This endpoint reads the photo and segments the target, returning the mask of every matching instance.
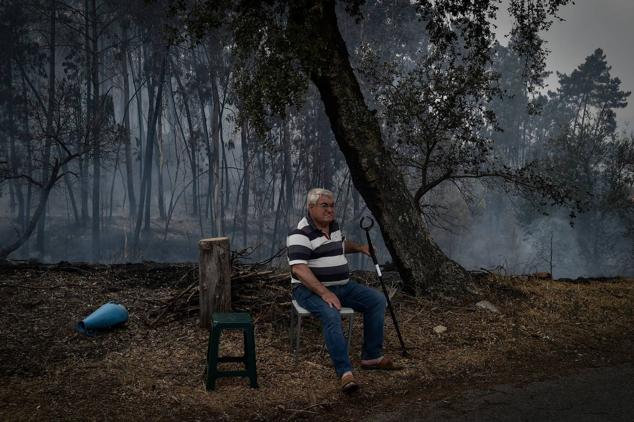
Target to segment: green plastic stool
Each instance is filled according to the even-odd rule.
[[[249,313],[213,313],[211,329],[208,346],[207,359],[207,371],[206,390],[215,390],[215,383],[218,378],[225,377],[249,377],[251,388],[258,388],[257,380],[255,347],[254,328],[253,321]],[[223,330],[242,330],[244,335],[244,355],[236,357],[230,356],[220,357],[219,353],[220,337]],[[220,362],[242,362],[245,366],[245,370],[230,371],[219,371],[217,367]]]

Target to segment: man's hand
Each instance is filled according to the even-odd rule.
[[[358,244],[349,240],[345,240],[345,246],[344,244],[345,252],[348,253],[362,253],[368,256],[371,256],[369,245],[365,244]]]
[[[337,296],[325,287],[314,275],[310,269],[306,264],[296,264],[291,267],[292,274],[301,281],[303,285],[309,289],[327,303],[331,307],[335,307],[338,311],[341,307],[341,304]]]
[[[326,292],[321,295],[322,300],[324,300],[331,308],[334,307],[335,309],[340,310],[341,308],[341,304],[338,298],[334,293],[329,290],[326,291]]]
[[[369,245],[365,244],[359,246],[359,252],[360,252],[368,256],[371,256],[371,254],[370,250]]]

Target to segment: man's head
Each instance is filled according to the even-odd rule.
[[[307,208],[310,216],[316,224],[322,226],[330,224],[335,219],[334,196],[332,192],[326,189],[318,188],[312,188],[307,195]]]

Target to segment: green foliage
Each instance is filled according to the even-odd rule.
[[[272,118],[278,117],[285,118],[288,106],[302,107],[308,85],[308,78],[299,65],[283,26],[273,7],[263,6],[259,8],[243,8],[239,10],[241,14],[233,22],[236,47],[236,72],[235,77],[236,91],[240,99],[240,112],[247,116],[261,137],[270,127]]]
[[[526,78],[526,61],[512,48],[504,48],[493,42],[486,16],[476,15],[476,28],[466,24],[462,14],[471,9],[451,8],[444,3],[436,10],[423,15],[434,30],[416,44],[416,54],[408,55],[401,52],[388,57],[380,46],[366,44],[361,50],[360,72],[377,108],[377,116],[383,124],[383,139],[390,144],[395,157],[404,169],[420,209],[428,216],[443,207],[441,197],[429,195],[431,191],[442,184],[451,184],[458,187],[468,201],[474,180],[526,197],[539,206],[570,204],[579,205],[573,189],[553,178],[543,165],[526,159],[529,141],[521,145],[524,122],[521,117],[543,105],[543,97],[533,102],[529,96],[529,82]],[[449,16],[456,20],[457,25],[443,26],[440,16]],[[505,124],[505,132],[500,132],[499,119]],[[480,38],[478,43],[469,40],[474,37]],[[541,84],[541,79],[531,83]]]
[[[393,147],[399,161],[406,167],[410,167],[420,174],[423,194],[444,179],[455,176],[489,171],[490,140],[478,135],[481,128],[495,124],[494,116],[490,113],[486,106],[495,88],[493,82],[496,76],[485,68],[478,72],[473,71],[467,66],[434,53],[422,56],[408,70],[396,63],[379,63],[368,49],[363,60],[363,74],[368,81],[379,108],[378,116],[385,125],[384,137]]]
[[[544,106],[544,114],[536,123],[542,127],[543,135],[534,139],[530,147],[530,155],[537,159],[547,175],[558,184],[567,185],[572,189],[582,212],[577,215],[575,226],[580,228],[574,233],[580,253],[585,261],[595,263],[596,267],[582,270],[588,273],[596,273],[618,268],[620,273],[631,272],[631,248],[627,244],[633,238],[634,216],[633,186],[634,163],[634,143],[631,135],[616,134],[615,110],[626,106],[630,93],[620,90],[620,79],[611,77],[606,57],[601,49],[597,49],[569,75],[559,74],[560,86],[557,92],[551,92]],[[541,216],[526,208],[520,216],[520,220],[527,228],[538,223]],[[551,206],[544,206],[544,210],[555,216],[561,212]]]

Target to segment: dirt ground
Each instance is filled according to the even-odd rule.
[[[378,412],[364,419],[365,422],[415,422],[419,421],[458,422],[489,421],[522,422],[530,421],[549,422],[631,422],[634,414],[634,367],[631,363],[605,367],[580,369],[574,373],[562,375],[553,374],[543,381],[523,382],[497,385],[464,391],[454,396],[431,402],[420,400],[397,404],[384,413]]]
[[[257,372],[260,389],[250,389],[247,379],[219,379],[216,390],[208,393],[203,386],[208,332],[198,327],[194,290],[198,269],[190,264],[177,265],[143,264],[96,266],[63,263],[48,266],[27,265],[0,265],[0,336],[0,420],[293,420],[297,419],[340,420],[360,419],[414,402],[442,400],[462,392],[499,384],[535,381],[589,367],[609,367],[634,361],[634,279],[557,281],[491,276],[473,282],[472,296],[452,301],[395,294],[393,301],[410,357],[402,358],[391,320],[386,318],[386,352],[405,368],[397,372],[383,373],[356,371],[361,391],[350,398],[341,393],[315,322],[305,322],[300,364],[294,367],[288,336],[290,303],[288,279],[283,274],[246,281],[237,274],[233,286],[233,309],[251,311],[256,323]],[[74,324],[111,299],[127,306],[130,316],[127,326],[89,338],[74,331]],[[242,346],[239,335],[224,335],[220,351],[237,355]],[[356,318],[351,352],[358,366],[361,340],[361,319]],[[488,300],[501,310],[497,314],[474,306],[478,300]],[[432,328],[443,324],[448,330],[438,335]],[[357,274],[369,282],[373,275]]]

